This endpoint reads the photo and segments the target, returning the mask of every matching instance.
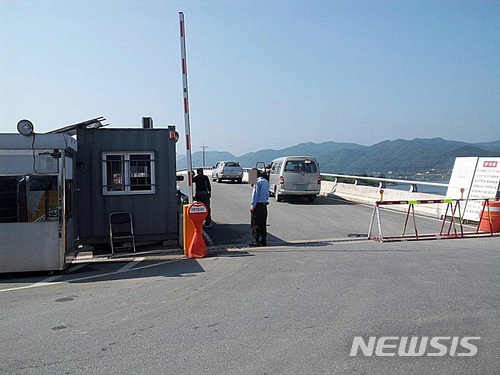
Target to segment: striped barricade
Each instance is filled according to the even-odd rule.
[[[450,238],[458,238],[468,236],[481,236],[494,234],[494,225],[490,211],[496,208],[490,208],[490,198],[466,199],[453,199],[449,198],[425,200],[405,200],[383,201],[383,194],[381,191],[381,200],[375,203],[370,222],[368,234],[368,238],[377,240],[381,242],[393,240],[414,240],[427,239]],[[427,234],[422,234],[418,231],[414,206],[418,204],[446,204],[445,214],[443,215],[439,233]],[[380,210],[380,206],[390,206],[392,205],[408,205],[408,206],[401,236],[388,236],[384,237],[382,229]],[[489,226],[491,230],[486,233],[480,233],[479,230],[485,231],[484,226],[488,224],[483,222],[479,221],[475,232],[464,232],[463,221],[462,204],[468,201],[483,201],[483,207],[479,218],[489,218]],[[414,233],[413,235],[407,235],[408,224],[411,216],[412,217]],[[378,236],[372,237],[372,231],[375,220],[377,218]]]

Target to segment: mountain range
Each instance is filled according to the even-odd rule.
[[[370,146],[366,146],[353,143],[340,143],[331,141],[320,143],[303,143],[279,150],[268,149],[249,153],[237,157],[228,152],[210,151],[205,151],[205,166],[213,166],[218,161],[228,160],[240,162],[243,167],[252,168],[259,162],[269,163],[275,158],[290,155],[312,156],[316,158],[320,164],[320,169],[324,173],[359,174],[389,173],[400,174],[411,174],[420,172],[433,171],[442,173],[449,172],[452,168],[456,157],[478,156],[483,157],[500,157],[500,140],[482,143],[471,143],[434,138],[428,139],[417,138],[410,140],[399,139],[391,141],[387,140]],[[203,152],[199,151],[192,154],[192,167],[202,166]],[[177,169],[185,169],[187,164],[185,155],[177,155]]]

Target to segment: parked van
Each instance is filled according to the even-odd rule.
[[[314,202],[315,198],[320,193],[321,181],[319,166],[315,158],[307,156],[287,156],[278,158],[272,161],[269,173],[269,184],[270,194],[275,196],[276,201],[280,202],[285,196],[302,196],[307,198],[310,202]]]

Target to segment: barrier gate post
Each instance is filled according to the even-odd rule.
[[[207,248],[203,238],[202,229],[202,224],[208,213],[207,206],[200,202],[195,201],[187,207],[187,212],[188,218],[193,222],[194,228],[194,234],[192,240],[191,240],[187,250],[187,254],[188,258],[201,258],[207,256]]]

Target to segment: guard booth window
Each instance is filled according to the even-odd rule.
[[[21,175],[15,176],[0,176],[0,223],[25,222],[31,222],[54,221],[58,220],[59,205],[58,192],[57,176]]]
[[[136,194],[155,194],[155,165],[154,152],[124,152],[120,153],[114,152],[103,152],[103,195]]]

